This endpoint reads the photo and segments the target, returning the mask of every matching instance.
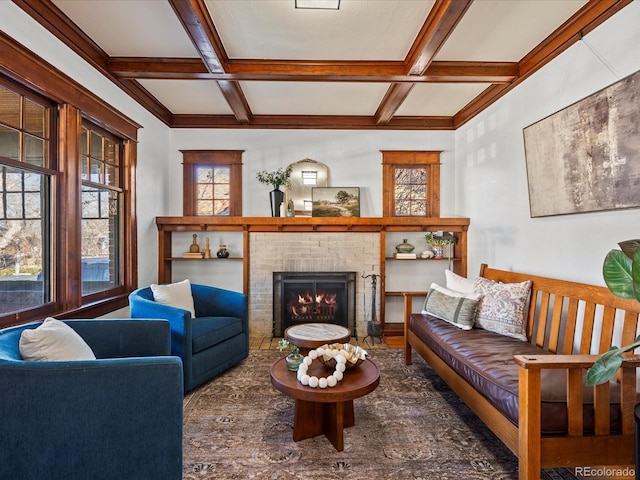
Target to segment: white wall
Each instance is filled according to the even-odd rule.
[[[157,281],[157,230],[155,226],[155,216],[167,215],[169,199],[165,192],[173,188],[173,182],[169,182],[165,167],[169,149],[169,128],[163,124],[133,100],[113,83],[88,64],[33,20],[11,1],[0,1],[0,29],[20,43],[90,90],[122,113],[144,127],[139,130],[138,140],[137,195],[138,199],[137,208],[138,232],[139,284],[144,285]]]
[[[441,216],[454,216],[454,173],[453,132],[403,131],[351,131],[307,130],[173,129],[172,136],[169,170],[169,177],[182,180],[182,158],[181,149],[222,149],[243,150],[243,216],[270,216],[269,197],[270,186],[259,183],[256,178],[256,172],[263,170],[272,171],[302,159],[309,158],[326,164],[329,169],[329,186],[340,186],[360,187],[361,203],[361,217],[380,217],[382,213],[382,171],[380,150],[442,150],[441,199]],[[182,186],[181,181],[174,181],[176,188],[171,189],[170,211],[166,215],[182,215]]]
[[[495,267],[603,285],[601,267],[605,254],[620,241],[640,237],[640,209],[636,209],[534,218],[530,217],[523,133],[524,128],[627,76],[640,69],[640,1],[632,3],[557,58],[455,133],[456,192],[455,196],[456,214],[472,218],[469,233],[469,276],[477,274],[481,262]]]

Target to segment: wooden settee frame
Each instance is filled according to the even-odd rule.
[[[480,276],[496,281],[510,283],[532,280],[532,289],[527,316],[527,338],[533,343],[556,355],[515,356],[514,360],[519,367],[519,426],[515,425],[422,342],[409,328],[412,298],[422,292],[405,293],[405,363],[411,364],[413,347],[471,409],[519,459],[519,480],[539,479],[542,468],[580,466],[633,465],[635,456],[635,425],[633,409],[636,403],[636,367],[640,366],[640,357],[630,354],[617,375],[621,388],[622,433],[611,433],[610,424],[609,385],[594,386],[595,433],[583,434],[583,374],[599,356],[588,353],[603,353],[612,346],[615,331],[621,330],[621,338],[616,344],[625,345],[633,342],[637,332],[640,302],[616,297],[605,287],[591,285],[489,268],[485,263],[481,265]],[[542,369],[564,369],[567,375],[568,435],[558,436],[541,436],[541,373]]]

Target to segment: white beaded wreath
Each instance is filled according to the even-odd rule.
[[[326,350],[331,355],[335,355],[336,363],[335,370],[333,374],[326,377],[317,378],[316,376],[310,376],[306,373],[313,360],[325,354],[325,350],[321,347],[315,350],[312,350],[304,357],[302,363],[298,366],[297,379],[302,384],[314,388],[318,387],[323,388],[336,386],[338,381],[342,380],[346,366],[347,359],[345,355],[335,350]]]

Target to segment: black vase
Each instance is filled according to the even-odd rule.
[[[270,192],[270,197],[271,211],[272,217],[280,217],[280,206],[284,201],[284,193],[277,187]]]

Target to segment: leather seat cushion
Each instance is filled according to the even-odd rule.
[[[552,354],[530,343],[477,328],[467,331],[461,330],[443,321],[428,315],[412,315],[409,329],[415,334],[440,358],[479,392],[495,407],[513,423],[518,425],[518,366],[513,360],[514,355],[523,355],[536,356]],[[566,402],[566,370],[543,370],[541,375],[542,389],[542,432],[551,434],[566,433],[568,424]],[[584,410],[584,427],[587,432],[592,431],[594,423],[593,404],[593,389],[585,387],[583,393],[586,406]],[[620,430],[620,412],[619,405],[613,405],[611,409],[612,429]],[[615,382],[611,382],[611,404],[619,403],[619,388]]]
[[[197,317],[192,320],[192,351],[195,354],[242,333],[242,323],[240,318],[236,317]]]

